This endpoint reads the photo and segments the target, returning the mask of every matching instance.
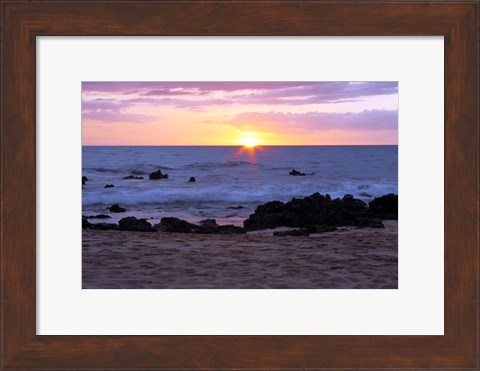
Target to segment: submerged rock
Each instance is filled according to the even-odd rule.
[[[132,216],[121,219],[119,222],[119,229],[125,231],[151,232],[155,231],[155,230],[149,222],[148,223],[146,219],[138,219],[135,217]]]
[[[107,184],[103,187],[106,188],[111,188],[116,187],[112,184]]]
[[[149,179],[152,180],[164,179],[168,179],[168,174],[164,174],[160,171],[162,170],[157,170],[159,171],[154,172],[149,175]]]
[[[125,208],[121,207],[117,204],[113,204],[109,209],[110,212],[118,213],[125,212],[126,210]]]
[[[306,174],[302,172],[298,171],[294,169],[291,169],[293,170],[289,172],[290,175],[295,176],[305,176]]]
[[[123,179],[135,179],[137,180],[144,179],[143,177],[139,176],[130,175],[122,178]]]
[[[188,181],[189,183],[196,182],[196,181],[195,177],[191,176],[193,177],[190,177]]]
[[[232,209],[237,210],[246,208],[244,206],[238,205],[239,206],[235,206],[227,207],[227,209]]]

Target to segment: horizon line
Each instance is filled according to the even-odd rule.
[[[115,147],[119,146],[126,147],[246,147],[240,144],[236,145],[229,145],[231,144],[223,145],[217,145],[179,144],[167,144],[169,145],[161,144],[149,144],[145,145],[141,144],[82,144],[82,147]],[[257,145],[254,147],[301,147],[324,146],[398,146],[398,144],[320,144],[304,145],[300,144],[296,145],[285,145],[280,144],[276,145]]]

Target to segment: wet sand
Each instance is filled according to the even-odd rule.
[[[83,230],[82,275],[84,289],[228,289],[366,289],[397,288],[398,264],[398,234],[397,221],[384,221],[385,229],[360,229],[343,227],[334,232],[297,237],[286,237],[272,236],[272,230],[253,232],[241,235],[207,235],[155,232],[151,233],[115,231]]]

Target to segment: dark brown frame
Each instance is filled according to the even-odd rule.
[[[200,369],[256,369],[329,368],[352,369],[394,368],[479,369],[478,307],[479,231],[479,1],[449,2],[420,1],[411,2],[234,1],[15,1],[3,0],[2,4],[1,93],[1,344],[2,369]],[[444,35],[445,41],[445,336],[37,336],[35,332],[36,312],[36,205],[36,90],[36,37],[44,35],[266,35],[374,35],[397,36]]]

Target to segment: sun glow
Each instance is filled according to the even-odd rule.
[[[245,147],[252,148],[256,146],[260,143],[258,139],[253,137],[246,137],[240,140],[239,139],[239,143],[243,145]]]

